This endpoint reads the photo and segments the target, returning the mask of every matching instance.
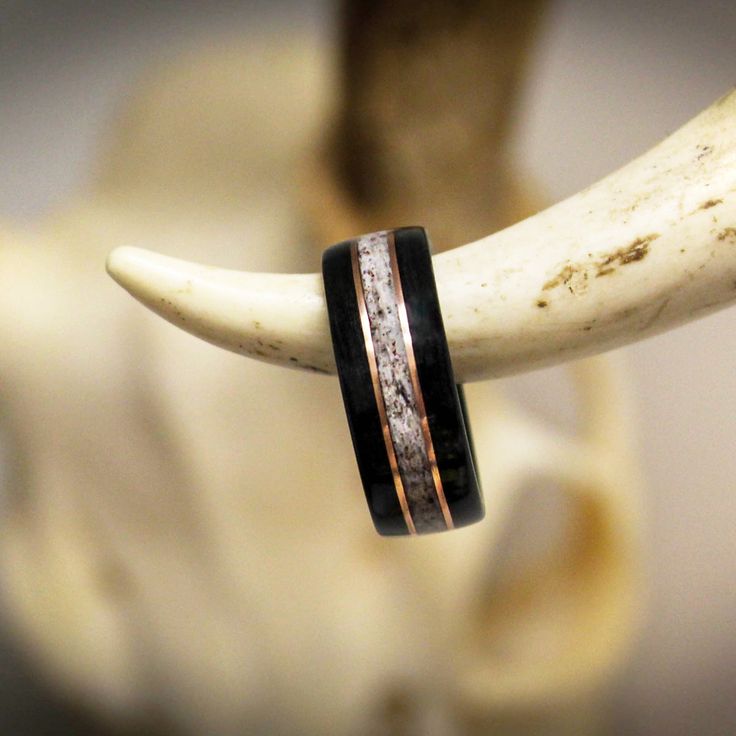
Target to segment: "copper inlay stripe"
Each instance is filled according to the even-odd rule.
[[[366,308],[357,250],[357,244],[352,244],[351,249],[351,259],[354,283],[364,341],[366,349],[374,395],[379,415],[384,441],[398,499],[407,528],[411,535],[417,535],[415,526],[409,509],[403,484],[399,470],[382,393],[369,319]]]
[[[393,282],[402,334],[405,346],[409,370],[422,430],[427,455],[438,501],[447,529],[454,529],[454,523],[445,496],[436,458],[421,387],[419,380],[411,335],[398,266],[393,232],[388,232],[388,248]]]

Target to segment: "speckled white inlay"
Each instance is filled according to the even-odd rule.
[[[391,435],[407,501],[416,529],[419,533],[446,529],[446,525],[438,502],[412,384],[393,283],[387,232],[378,232],[359,238],[358,243],[358,260],[380,382]]]

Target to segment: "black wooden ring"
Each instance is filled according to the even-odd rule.
[[[368,504],[377,532],[386,535],[423,534],[460,527],[483,519],[484,512],[467,424],[462,387],[455,384],[436,288],[428,240],[424,228],[412,227],[368,234],[330,247],[323,253],[322,270],[336,365],[358,465]]]

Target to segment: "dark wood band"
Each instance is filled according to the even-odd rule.
[[[376,529],[386,535],[430,533],[467,525],[483,518],[483,508],[466,421],[462,388],[455,385],[432,269],[429,245],[423,228],[404,228],[362,236],[327,249],[323,256],[323,275],[335,356],[346,411],[363,486]]]

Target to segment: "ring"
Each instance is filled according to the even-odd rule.
[[[466,526],[483,518],[484,508],[476,472],[462,389],[455,382],[435,284],[429,243],[424,228],[410,227],[368,234],[330,247],[323,253],[322,270],[334,353],[344,403],[362,483],[376,530],[382,535],[412,535],[436,532]]]

